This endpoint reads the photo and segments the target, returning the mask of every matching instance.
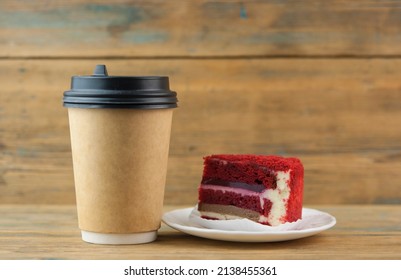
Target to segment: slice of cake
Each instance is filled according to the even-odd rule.
[[[275,226],[287,222],[294,222],[301,218],[302,212],[303,183],[304,171],[301,161],[296,158],[286,158],[278,156],[246,155],[212,155],[204,158],[204,167],[202,180],[199,189],[198,209],[201,214],[202,218],[219,220],[245,218],[267,225]]]

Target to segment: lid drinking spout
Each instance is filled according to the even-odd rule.
[[[97,65],[95,68],[93,75],[94,76],[108,76],[108,74],[107,69],[105,65]]]

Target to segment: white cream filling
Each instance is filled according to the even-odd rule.
[[[276,172],[276,181],[277,189],[268,189],[261,193],[260,197],[260,201],[262,209],[264,205],[264,199],[268,199],[272,204],[272,206],[268,217],[261,216],[259,220],[261,222],[268,223],[273,226],[281,224],[281,219],[286,215],[287,203],[290,196],[290,189],[289,185],[290,175],[290,170],[286,172],[282,171]]]

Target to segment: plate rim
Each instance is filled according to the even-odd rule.
[[[337,223],[336,218],[332,215],[326,212],[311,208],[303,207],[302,210],[309,210],[316,211],[325,215],[329,216],[331,218],[331,222],[322,226],[300,230],[292,230],[276,232],[245,231],[227,230],[204,228],[196,227],[185,225],[180,224],[175,222],[168,221],[168,216],[176,212],[183,212],[188,211],[188,217],[190,213],[195,207],[188,207],[186,208],[176,209],[166,212],[162,216],[162,221],[168,226],[174,229],[187,234],[204,238],[218,240],[228,241],[251,242],[271,242],[291,240],[303,238],[308,237],[329,229],[333,227]],[[248,241],[230,239],[233,237],[241,237],[240,239],[244,237],[273,237],[287,237],[279,240],[273,241],[262,241],[264,240]],[[219,236],[215,238],[209,237],[204,234],[218,234]],[[222,235],[229,237],[228,239],[223,238],[219,237]]]

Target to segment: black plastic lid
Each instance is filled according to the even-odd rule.
[[[64,107],[87,108],[121,108],[144,109],[155,109],[176,108],[178,100],[176,92],[171,91],[169,87],[169,78],[162,76],[108,76],[107,70],[105,65],[97,65],[92,76],[72,76],[71,89],[64,92],[63,103]]]

